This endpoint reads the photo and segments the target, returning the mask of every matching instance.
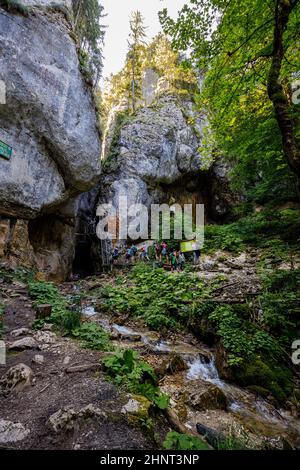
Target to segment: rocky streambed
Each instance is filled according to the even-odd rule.
[[[121,349],[129,348],[138,351],[142,359],[152,366],[159,380],[160,389],[170,396],[170,411],[173,423],[159,412],[155,419],[155,435],[160,437],[155,442],[134,420],[142,411],[145,421],[149,417],[147,409],[139,401],[140,397],[133,396],[109,382],[101,369],[102,360],[106,353],[82,348],[80,343],[69,337],[59,335],[51,325],[46,323],[40,331],[33,330],[32,326],[36,313],[26,285],[19,281],[1,282],[2,302],[5,308],[3,337],[7,346],[7,364],[0,367],[0,448],[25,449],[139,449],[160,448],[168,431],[172,429],[196,435],[200,432],[214,445],[215,440],[238,439],[244,447],[257,449],[274,448],[279,449],[300,447],[300,423],[286,410],[278,409],[271,400],[262,398],[248,390],[220,378],[216,365],[216,351],[201,342],[191,333],[172,333],[162,334],[145,327],[131,318],[107,314],[97,310],[98,301],[93,288],[114,281],[109,277],[102,279],[98,277],[91,280],[65,283],[59,287],[65,296],[84,293],[82,304],[82,318],[84,322],[97,322],[107,331],[114,346]]]
[[[230,438],[239,439],[246,446],[252,448],[298,448],[300,444],[300,421],[294,418],[288,411],[276,408],[274,404],[245,389],[221,379],[215,364],[215,354],[214,350],[201,343],[191,335],[176,335],[167,339],[163,339],[160,334],[134,323],[118,324],[118,319],[96,311],[95,307],[91,304],[86,304],[81,311],[85,317],[99,323],[109,333],[114,345],[123,349],[130,348],[139,351],[144,360],[152,365],[160,380],[160,389],[171,397],[170,406],[184,427],[193,434],[197,431],[209,438],[211,433],[221,438]]]

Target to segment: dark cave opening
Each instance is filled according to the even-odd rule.
[[[73,263],[73,274],[82,277],[86,277],[95,274],[95,270],[94,263],[92,256],[92,241],[89,237],[85,238],[81,237],[76,240],[75,249],[75,253]]]

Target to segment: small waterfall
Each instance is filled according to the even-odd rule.
[[[98,313],[94,310],[96,309],[92,306],[87,306],[83,308],[82,309],[82,314],[87,317],[91,317],[96,315]]]
[[[187,373],[187,379],[189,380],[202,379],[206,381],[210,382],[222,388],[225,386],[224,382],[220,379],[215,363],[214,358],[212,358],[207,362],[203,357],[197,357],[189,362],[189,369]]]
[[[127,328],[127,327],[116,324],[112,324],[112,328],[118,332],[118,333],[123,334],[127,334],[131,335],[132,334],[136,334],[136,333],[133,329]]]

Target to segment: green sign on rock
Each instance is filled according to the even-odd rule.
[[[10,160],[12,153],[12,148],[8,145],[0,140],[0,157],[2,157],[8,160]]]

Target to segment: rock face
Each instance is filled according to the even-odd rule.
[[[12,147],[12,154],[9,160],[0,157],[0,213],[2,217],[0,233],[0,249],[9,257],[9,250],[17,251],[17,263],[35,265],[44,270],[54,273],[59,264],[58,260],[63,252],[63,266],[58,277],[64,277],[72,259],[74,246],[70,243],[74,230],[70,221],[74,218],[77,206],[73,202],[78,194],[91,188],[100,176],[100,144],[95,109],[90,90],[80,72],[76,46],[68,17],[71,13],[71,0],[65,0],[55,3],[45,0],[24,0],[18,3],[26,7],[25,14],[1,10],[5,14],[0,14],[0,78],[6,89],[5,104],[0,104],[0,140]],[[54,222],[56,235],[50,242],[46,237]],[[36,234],[43,239],[36,250]],[[23,236],[16,235],[16,228]]]
[[[109,130],[105,135],[103,174],[98,185],[98,190],[83,195],[80,202],[82,208],[80,220],[84,222],[84,214],[87,214],[86,207],[90,207],[95,219],[96,208],[99,203],[111,203],[118,210],[120,196],[126,196],[128,205],[144,203],[149,209],[151,204],[193,204],[205,204],[206,216],[210,220],[223,219],[230,213],[234,198],[229,189],[226,164],[218,162],[213,163],[202,148],[207,127],[207,117],[196,112],[191,99],[183,99],[173,95],[162,94],[153,101],[149,98],[151,105],[140,108],[135,116],[110,119]],[[92,250],[94,260],[103,256],[103,246],[99,253],[99,240],[96,238]],[[96,223],[91,218],[88,223]],[[82,228],[78,232],[87,230]]]
[[[229,211],[231,205],[219,196],[220,204],[213,200],[216,196],[216,191],[212,194],[213,182],[226,182],[227,171],[224,164],[217,164],[213,166],[201,148],[204,137],[204,130],[207,126],[206,117],[198,114],[194,111],[192,102],[188,100],[183,101],[173,96],[161,96],[152,106],[143,108],[137,114],[118,129],[113,130],[116,134],[111,146],[105,165],[104,173],[101,179],[100,201],[111,201],[117,206],[119,195],[127,195],[129,204],[136,203],[146,204],[160,202],[209,202],[209,206],[220,215]]]
[[[105,166],[105,170],[102,181],[106,187],[100,194],[100,200],[112,201],[117,207],[119,195],[124,195],[128,196],[128,204],[141,203],[148,205],[152,202],[159,202],[166,198],[166,191],[170,185],[175,183],[187,174],[197,173],[205,163],[198,151],[199,142],[184,113],[189,111],[191,115],[190,103],[186,103],[185,109],[174,97],[162,97],[155,106],[147,107],[140,110],[135,118],[121,127],[116,144],[114,138]],[[201,128],[201,118],[196,125]]]
[[[68,431],[73,430],[76,425],[78,421],[94,418],[106,419],[106,415],[103,411],[95,407],[92,403],[77,411],[76,411],[70,406],[59,410],[49,417],[49,423],[55,432],[63,431],[67,430]]]

